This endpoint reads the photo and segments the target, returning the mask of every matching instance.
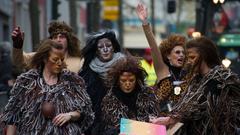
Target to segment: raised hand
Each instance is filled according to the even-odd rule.
[[[136,11],[139,18],[142,22],[143,24],[147,23],[148,14],[146,6],[141,3],[140,2],[137,6]]]
[[[20,30],[20,29],[19,25],[18,27],[15,27],[11,35],[13,43],[13,47],[19,49],[21,49],[23,46],[24,36],[24,32]]]

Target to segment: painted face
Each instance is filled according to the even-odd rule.
[[[53,41],[58,43],[59,44],[63,46],[63,52],[66,52],[67,50],[67,37],[63,34],[58,34],[52,37],[52,39]]]
[[[184,63],[185,57],[185,52],[183,47],[181,46],[175,46],[172,50],[168,56],[169,61],[172,66],[177,67],[182,67]]]
[[[196,48],[191,48],[187,49],[187,55],[188,53],[187,60],[187,64],[192,65],[190,66],[194,69],[191,69],[195,72],[199,69],[200,65],[199,60],[200,56]]]
[[[106,62],[110,61],[113,57],[114,50],[113,47],[112,43],[109,39],[105,38],[102,39],[101,38],[98,42],[97,47],[97,56],[101,61]]]
[[[51,50],[50,55],[48,59],[45,63],[45,67],[43,68],[47,68],[50,73],[55,74],[56,74],[60,73],[65,65],[64,60],[64,56],[63,52],[52,51]]]
[[[120,74],[119,81],[120,87],[123,92],[128,93],[132,92],[135,88],[136,82],[136,77],[133,73],[129,72],[123,72],[121,76]]]

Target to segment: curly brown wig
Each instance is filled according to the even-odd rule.
[[[195,48],[196,48],[200,56],[200,61],[205,61],[207,65],[211,68],[215,67],[217,65],[221,65],[221,63],[217,46],[212,40],[206,37],[202,36],[193,39],[186,43],[186,49]]]
[[[160,44],[160,50],[162,54],[163,59],[165,63],[169,64],[169,61],[167,57],[171,52],[173,48],[177,46],[181,46],[185,48],[186,40],[187,42],[186,37],[183,36],[178,34],[172,34],[174,35],[170,35],[167,39],[162,40],[162,42]]]
[[[64,22],[56,21],[54,21],[50,23],[49,26],[48,31],[50,35],[50,39],[51,38],[56,35],[58,34],[62,34],[73,33],[73,29]]]
[[[119,79],[120,75],[122,75],[123,72],[129,72],[133,73],[136,77],[137,82],[136,87],[141,87],[146,83],[144,82],[147,75],[147,73],[144,68],[143,69],[141,65],[140,58],[138,57],[132,56],[128,54],[128,55],[122,58],[113,64],[113,66],[109,69],[108,74],[108,81],[109,86],[115,86],[119,87],[118,84]]]
[[[49,24],[49,26],[48,30],[50,37],[48,38],[52,39],[55,36],[59,34],[62,34],[66,36],[67,38],[68,46],[67,50],[68,48],[68,54],[71,56],[76,57],[80,57],[81,53],[80,55],[80,41],[74,33],[72,28],[63,21],[62,22],[58,21],[54,21]]]

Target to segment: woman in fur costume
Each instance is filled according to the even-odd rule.
[[[140,61],[136,58],[132,56],[126,56],[120,60],[112,66],[108,73],[109,83],[111,87],[108,93],[104,98],[101,105],[102,113],[102,122],[104,126],[102,135],[118,135],[120,126],[120,119],[125,118],[148,122],[150,116],[158,116],[160,111],[157,107],[157,98],[154,93],[153,95],[150,90],[147,86],[144,81],[146,77],[147,73],[141,66]]]
[[[149,45],[152,51],[153,62],[156,75],[157,75],[157,82],[156,87],[159,88],[153,92],[157,95],[159,100],[162,113],[162,115],[165,115],[172,110],[172,108],[179,100],[183,94],[186,90],[189,80],[191,76],[188,72],[188,70],[184,67],[186,55],[185,57],[185,49],[186,39],[184,36],[177,34],[173,34],[162,40],[159,46],[159,48],[156,42],[155,37],[148,21],[148,14],[146,6],[141,3],[139,3],[136,9],[137,14],[139,18],[142,22],[142,26]]]
[[[7,126],[7,135],[15,135],[14,131],[17,131],[17,134],[24,135],[80,135],[91,125],[94,119],[94,114],[91,107],[91,101],[86,91],[84,81],[76,74],[67,70],[62,70],[66,67],[64,60],[64,54],[61,49],[63,47],[48,39],[48,40],[43,41],[38,50],[32,59],[31,64],[32,69],[27,72],[22,74],[18,77],[12,90],[10,99],[1,118],[1,119]]]

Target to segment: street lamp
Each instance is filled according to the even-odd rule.
[[[218,2],[222,4],[222,2],[223,4],[225,0],[213,0],[213,1],[214,4],[218,4]]]
[[[222,60],[222,64],[227,68],[231,65],[231,61],[228,59],[226,58]]]
[[[224,3],[225,0],[219,0],[219,1],[221,4]]]
[[[216,4],[218,3],[218,0],[213,0],[213,3]]]

